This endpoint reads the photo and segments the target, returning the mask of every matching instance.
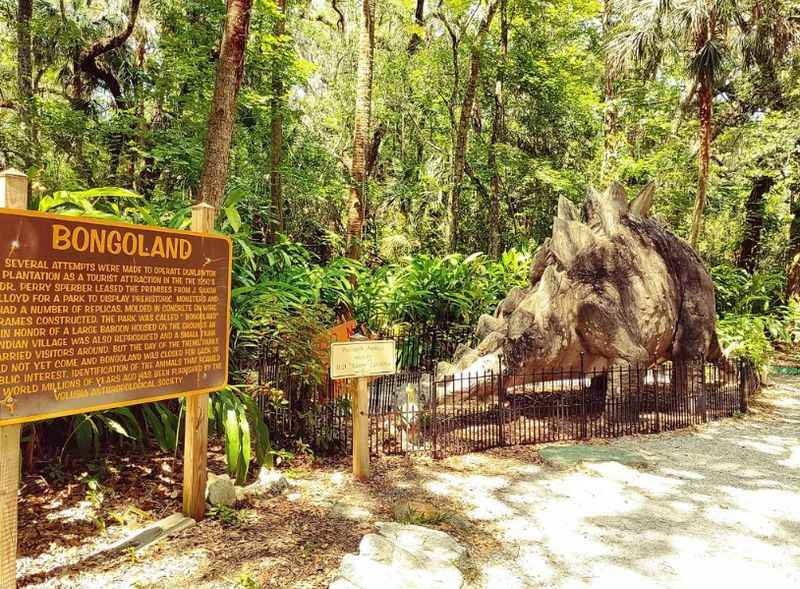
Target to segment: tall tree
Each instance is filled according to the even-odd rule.
[[[359,41],[352,157],[350,177],[347,230],[347,256],[355,259],[360,257],[366,200],[367,164],[368,138],[372,105],[372,91],[374,56],[374,32],[375,0],[361,0],[361,17],[359,25]]]
[[[425,0],[416,0],[416,4],[414,16],[414,22],[415,28],[412,33],[407,48],[408,55],[413,55],[418,49],[422,41],[422,37],[419,31],[424,22],[424,14]]]
[[[283,154],[283,98],[284,92],[283,73],[277,64],[273,64],[271,79],[272,92],[271,103],[271,138],[270,167],[270,188],[272,211],[272,215],[269,227],[268,240],[274,242],[276,233],[285,231],[284,220],[284,208],[282,190],[282,177],[281,166]],[[276,5],[278,12],[274,28],[274,35],[281,46],[286,32],[286,0],[276,0]]]
[[[250,23],[252,0],[228,0],[223,35],[217,67],[213,98],[209,114],[205,144],[204,157],[197,198],[198,202],[205,202],[219,209],[222,205],[227,177],[231,142],[235,118],[237,97],[243,74],[244,58]]]
[[[789,239],[787,277],[786,292],[787,298],[793,296],[800,297],[800,189],[792,195],[792,199],[790,205],[791,219],[789,233]]]
[[[738,266],[752,273],[755,269],[757,260],[757,254],[760,247],[762,232],[764,224],[765,204],[765,197],[774,184],[774,180],[771,176],[761,175],[753,180],[752,187],[745,204],[745,232],[740,249],[737,262]]]
[[[500,214],[501,180],[496,151],[497,145],[505,139],[505,118],[503,96],[503,89],[507,64],[508,42],[507,0],[500,0],[500,59],[498,64],[494,95],[494,105],[491,136],[487,154],[487,162],[492,174],[490,184],[490,203],[489,212],[490,216],[488,242],[489,255],[496,258],[501,251],[500,229]]]
[[[33,4],[32,0],[19,0],[17,15],[17,64],[18,110],[29,141],[33,142],[35,137],[33,109],[32,45],[31,26]]]
[[[794,174],[789,186],[789,206],[791,218],[789,230],[788,250],[787,279],[785,292],[787,299],[793,296],[800,297],[800,140],[795,145],[790,161]]]
[[[449,246],[451,251],[455,251],[458,247],[461,195],[465,169],[465,161],[470,119],[472,115],[477,85],[479,80],[482,54],[484,43],[500,0],[491,0],[479,27],[478,32],[471,51],[469,73],[465,88],[453,145],[452,164],[452,179],[449,208]]]
[[[698,117],[700,125],[700,142],[698,168],[698,183],[693,212],[689,240],[692,246],[697,246],[702,224],[708,186],[709,166],[712,134],[713,114],[713,87],[716,74],[716,65],[721,60],[717,52],[718,48],[715,43],[716,15],[712,10],[702,22],[694,34],[695,44],[695,55],[691,66],[693,74],[698,84]]]
[[[634,0],[627,5],[623,19],[627,24],[611,44],[618,64],[642,67],[647,74],[655,75],[665,56],[676,56],[684,60],[688,77],[697,87],[697,113],[699,126],[698,179],[690,231],[690,243],[696,247],[701,230],[708,183],[713,117],[713,100],[716,80],[720,79],[729,27],[726,18],[735,12],[734,0],[667,0],[656,2],[645,0]]]
[[[604,174],[608,169],[611,162],[613,148],[612,139],[616,126],[616,113],[614,105],[615,92],[613,59],[610,51],[606,48],[604,55],[603,88],[604,107],[603,148],[602,170]],[[602,33],[605,44],[609,41],[612,32],[613,0],[604,0],[602,16]]]

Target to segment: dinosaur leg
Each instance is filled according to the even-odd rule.
[[[605,413],[607,423],[611,426],[613,434],[632,433],[638,431],[638,423],[640,411],[640,405],[642,397],[645,371],[627,363],[616,363],[610,367],[607,376],[607,385],[605,401]]]
[[[701,361],[681,360],[674,360],[672,381],[674,400],[673,410],[695,416],[706,416],[706,392],[704,384],[704,365]]]

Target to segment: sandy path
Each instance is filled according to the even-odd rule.
[[[421,482],[426,492],[443,498],[461,495],[464,516],[496,539],[493,549],[477,555],[480,572],[472,582],[475,587],[670,587],[721,586],[800,587],[800,380],[783,378],[764,391],[750,414],[679,432],[615,440],[609,446],[635,451],[648,459],[648,466],[635,468],[612,462],[587,464],[566,471],[487,454],[462,456],[448,470],[430,468]]]

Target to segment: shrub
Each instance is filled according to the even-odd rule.
[[[408,257],[401,263],[383,266],[360,278],[354,301],[356,319],[377,329],[384,329],[389,325],[397,323],[430,325],[475,324],[482,313],[491,312],[512,286],[524,286],[528,279],[529,257],[525,251],[509,250],[497,261],[488,260],[481,252],[465,257],[459,253],[438,257],[422,254]]]
[[[741,315],[762,315],[774,312],[783,302],[783,296],[785,277],[783,273],[773,272],[758,272],[751,274],[744,269],[728,265],[719,265],[711,269],[711,275],[715,285],[716,295],[717,312],[722,316],[730,314]]]
[[[774,322],[773,318],[767,316],[745,315],[730,315],[717,321],[717,330],[724,355],[729,358],[742,358],[752,360],[758,369],[762,369],[769,361],[774,351],[773,344],[767,335],[770,325]]]

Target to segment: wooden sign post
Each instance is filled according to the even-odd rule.
[[[186,397],[186,409],[184,443],[183,514],[198,521],[204,519],[206,502],[207,464],[208,413],[208,393]],[[214,230],[215,216],[215,208],[205,203],[199,203],[192,208],[192,230],[201,233],[210,233]]]
[[[215,210],[205,203],[192,208],[192,232],[12,209],[26,209],[27,177],[13,170],[0,174],[0,332],[4,344],[0,352],[0,589],[15,588],[20,428],[22,423],[186,396],[184,512],[197,520],[204,516],[207,457],[208,394],[226,386],[228,377],[232,248],[230,238],[212,234]]]
[[[16,585],[17,518],[17,498],[19,483],[20,461],[20,442],[21,424],[0,425],[0,589],[14,589]],[[12,169],[0,173],[0,208],[19,209],[27,209],[27,196],[28,180],[26,174]]]
[[[369,381],[371,377],[396,373],[396,361],[395,342],[391,340],[369,340],[354,337],[351,342],[331,343],[331,379],[355,378],[358,382],[351,401],[353,421],[353,475],[360,480],[366,480],[369,476]]]

